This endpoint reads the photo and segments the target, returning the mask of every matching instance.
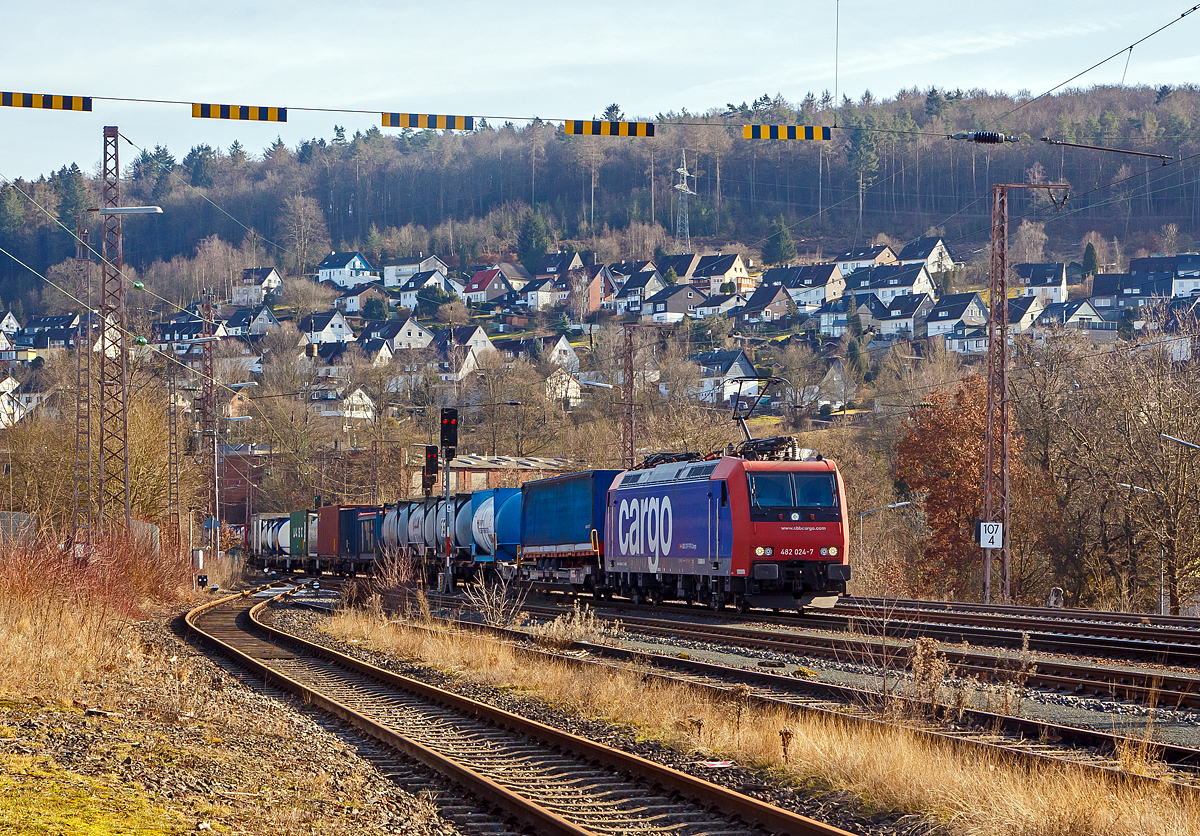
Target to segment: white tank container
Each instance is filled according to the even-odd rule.
[[[494,502],[495,498],[494,494],[488,496],[477,508],[471,519],[471,532],[477,554],[493,555],[495,548],[495,513]]]

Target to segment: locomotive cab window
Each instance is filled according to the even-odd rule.
[[[751,472],[747,474],[751,509],[751,519],[759,521],[778,520],[810,520],[831,521],[840,519],[840,511],[834,475],[827,473],[790,473],[776,472]]]

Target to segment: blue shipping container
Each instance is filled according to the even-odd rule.
[[[522,488],[521,527],[522,552],[529,554],[559,553],[584,551],[592,549],[593,535],[599,540],[603,538],[606,497],[607,490],[621,470],[595,470],[526,483]]]

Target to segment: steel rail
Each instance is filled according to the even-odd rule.
[[[802,836],[846,836],[845,831],[754,799],[665,766],[403,676],[390,672],[305,640],[263,622],[260,614],[272,601],[264,601],[250,608],[246,615],[256,630],[272,639],[393,688],[540,741],[563,753],[570,753],[586,761],[598,763],[661,788],[703,809],[714,810],[769,832]],[[408,738],[308,686],[293,680],[220,637],[233,638],[234,632],[261,644],[267,644],[237,626],[220,631],[205,630],[197,623],[201,617],[235,598],[226,598],[194,610],[186,619],[189,628],[267,679],[291,691],[440,772],[450,775],[472,792],[518,814],[540,833],[569,834],[573,836],[589,833],[478,773]]]
[[[878,702],[884,695],[872,690],[683,658],[584,642],[572,642],[568,649],[627,662],[649,661],[660,667],[716,679],[754,683],[770,689],[777,694],[781,691],[792,695],[813,694],[841,705],[867,707]],[[1113,733],[1003,714],[968,707],[963,709],[961,718],[977,729],[1002,729],[1025,738],[1054,741],[1116,752],[1121,747],[1137,748],[1146,745],[1146,741]],[[1143,776],[1112,767],[1067,758],[1058,753],[1066,750],[1039,752],[1015,745],[970,737],[967,733],[905,725],[907,730],[930,739],[995,750],[1097,770],[1129,778],[1159,782],[1158,778]],[[835,717],[840,720],[895,727],[897,723],[867,715],[848,714],[843,710],[796,702],[776,696],[757,695],[753,698],[766,704],[785,705],[803,712]],[[525,631],[443,619],[447,622],[488,632],[523,644],[522,649],[528,652],[547,654],[568,662],[587,665],[588,660],[527,646],[533,636]],[[1165,763],[1185,769],[1188,777],[1200,768],[1200,750],[1163,742],[1151,742]],[[648,675],[672,682],[711,689],[727,696],[729,688],[654,673]],[[919,713],[925,709],[919,701],[892,693],[886,697],[913,713]],[[297,601],[301,605],[327,611],[331,609],[314,603]],[[1167,781],[1189,786],[1189,782]]]
[[[647,635],[705,641],[717,639],[727,644],[764,650],[822,657],[840,661],[868,662],[895,659],[907,646],[886,637],[875,638],[858,635],[816,635],[791,632],[769,634],[762,628],[721,624],[706,624],[622,614],[622,623]],[[1120,670],[1087,663],[1037,657],[1030,660],[1037,669],[1024,680],[1029,686],[1068,693],[1200,709],[1200,677],[1166,670]],[[1011,672],[1023,662],[1019,658],[948,646],[942,651],[961,673],[977,675],[987,682]],[[561,614],[562,609],[526,605],[526,611],[550,617]],[[598,610],[599,617],[614,620],[616,615]],[[781,622],[794,629],[805,629],[805,625],[789,622]],[[810,629],[821,629],[815,624]]]

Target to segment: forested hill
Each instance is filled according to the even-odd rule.
[[[264,256],[291,270],[309,268],[332,248],[361,250],[374,258],[434,251],[454,263],[514,249],[518,218],[532,202],[540,208],[555,238],[603,258],[646,257],[673,244],[676,170],[686,149],[691,189],[690,226],[695,248],[725,246],[756,254],[774,221],[785,218],[802,254],[825,253],[884,234],[900,242],[940,226],[959,257],[978,251],[986,239],[991,182],[1070,182],[1073,196],[1062,213],[1023,194],[1012,198],[1014,216],[1035,212],[1051,239],[1046,254],[1078,259],[1080,236],[1095,231],[1126,255],[1162,248],[1163,226],[1175,224],[1173,248],[1187,249],[1196,230],[1200,185],[1200,87],[1093,88],[1032,100],[982,91],[904,90],[892,99],[834,103],[827,94],[795,103],[768,96],[701,114],[662,113],[653,139],[567,137],[554,125],[481,125],[472,134],[373,130],[347,138],[344,131],[291,148],[277,142],[255,155],[241,146],[144,151],[125,171],[123,203],[159,203],[163,216],[126,219],[125,259],[136,268],[194,252],[199,241],[214,234],[239,246],[251,227],[261,239]],[[0,245],[41,272],[75,252],[70,238],[19,189],[72,228],[77,210],[95,204],[98,185],[66,160],[61,170],[36,182],[19,182],[0,191]],[[831,142],[745,140],[740,135],[745,123],[837,125]],[[0,256],[3,301],[37,309],[40,281],[10,259]],[[1166,167],[1148,158],[1053,146],[1039,141],[1043,137],[1163,154],[1182,160]],[[945,140],[949,133],[980,129],[999,130],[1022,137],[1018,143],[989,147]]]

